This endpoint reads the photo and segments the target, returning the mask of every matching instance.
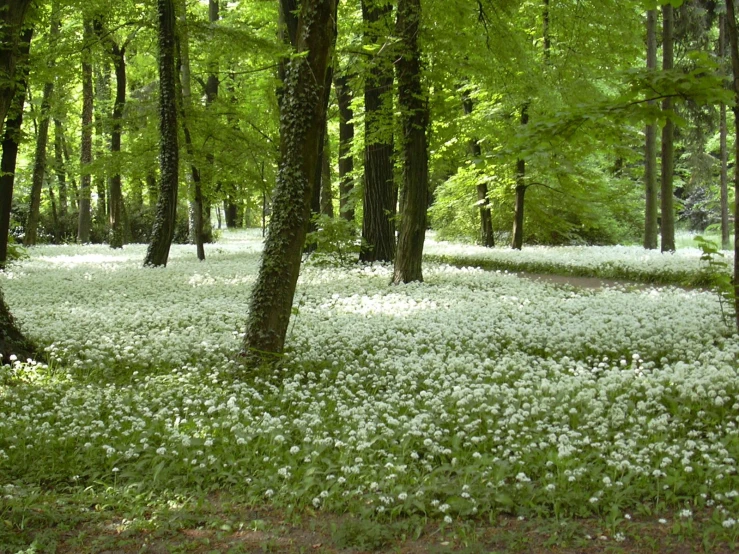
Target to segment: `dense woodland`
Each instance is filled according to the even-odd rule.
[[[51,527],[105,536],[105,529],[178,532],[189,511],[269,505],[283,511],[276,518],[331,510],[389,522],[408,517],[390,539],[375,527],[334,526],[332,541],[360,548],[423,535],[430,520],[442,539],[449,525],[482,518],[523,530],[528,518],[551,518],[556,541],[593,536],[625,543],[628,552],[660,551],[667,524],[682,547],[734,551],[739,543],[739,341],[739,251],[739,41],[734,0],[156,0],[0,0],[0,552],[81,551],[69,534],[43,535]],[[212,523],[214,541],[242,541],[245,529],[232,521]],[[680,242],[687,233],[717,236],[689,250]]]
[[[255,290],[250,329],[277,329],[271,342],[248,331],[246,342],[258,350],[281,351],[303,250],[315,249],[322,234],[361,242],[359,260],[395,262],[394,283],[422,280],[421,259],[426,228],[437,230],[439,237],[472,240],[489,247],[502,244],[610,244],[643,242],[645,248],[673,252],[675,227],[720,229],[723,249],[730,248],[731,200],[727,176],[732,165],[731,52],[736,51],[732,7],[709,1],[670,2],[660,6],[643,0],[592,4],[587,2],[427,2],[275,2],[161,1],[157,4],[12,0],[3,11],[5,81],[0,264],[16,244],[106,242],[114,249],[131,242],[150,242],[145,265],[166,265],[170,242],[191,242],[201,260],[220,229],[270,225],[265,259],[284,260],[265,264],[261,283],[286,282],[286,291]],[[257,319],[260,310],[280,320]]]

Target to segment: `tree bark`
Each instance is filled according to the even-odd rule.
[[[735,97],[735,103],[732,109],[734,114],[735,128],[735,159],[739,161],[739,39],[737,35],[737,25],[734,4],[733,0],[726,0],[727,12],[727,33],[729,40],[733,76],[732,85]],[[734,191],[735,195],[734,208],[734,274],[733,281],[735,306],[734,306],[737,330],[739,330],[739,224],[736,223],[739,219],[739,163],[735,163],[734,170]]]
[[[91,220],[91,182],[90,165],[92,161],[93,94],[93,81],[91,44],[94,40],[92,22],[86,17],[83,24],[84,30],[82,56],[82,90],[83,96],[82,119],[82,132],[80,158],[80,166],[81,178],[79,196],[78,242],[87,244],[90,240]]]
[[[727,137],[727,111],[725,102],[720,104],[720,122],[719,126],[720,138],[720,201],[722,249],[727,250],[731,249],[730,236],[728,186],[728,160]],[[719,14],[719,55],[722,62],[726,57],[726,14]]]
[[[71,194],[69,197],[71,201],[71,207],[73,211],[78,211],[79,207],[79,192],[74,175],[70,173],[69,176],[69,189]],[[62,146],[62,150],[64,158],[65,166],[69,167],[71,163],[71,157],[66,138],[60,128]]]
[[[48,134],[50,119],[50,104],[54,86],[53,82],[49,82],[44,85],[42,97],[41,112],[36,139],[29,212],[25,227],[24,246],[32,246],[36,244],[40,209],[41,194],[47,167],[47,156],[46,152],[48,140]]]
[[[301,256],[310,217],[310,205],[316,172],[320,163],[320,139],[325,128],[326,110],[324,101],[326,80],[336,39],[337,0],[302,0],[298,19],[296,53],[305,55],[292,57],[285,67],[280,118],[280,142],[281,154],[271,218],[259,272],[250,301],[250,310],[244,341],[244,355],[252,362],[272,361],[283,351],[301,262]]]
[[[21,131],[23,119],[23,111],[26,95],[29,67],[27,62],[30,50],[33,29],[26,29],[22,34],[20,43],[19,54],[22,61],[18,82],[19,86],[16,91],[14,101],[9,111],[2,142],[2,158],[0,162],[0,268],[4,267],[7,260],[9,230],[17,158],[21,136]]]
[[[94,158],[101,160],[105,157],[105,137],[108,129],[104,117],[104,111],[110,102],[110,64],[108,59],[104,58],[95,68],[97,85],[94,96],[95,146]],[[100,165],[94,176],[93,182],[97,194],[96,211],[96,218],[102,225],[109,217],[109,205],[107,201],[108,193],[106,183],[107,163]],[[97,25],[98,21],[94,21],[93,27]]]
[[[354,137],[353,111],[351,106],[352,98],[352,92],[349,86],[349,77],[345,74],[336,78],[334,83],[339,111],[339,134],[340,138],[339,149],[339,183],[340,205],[340,215],[348,221],[354,221],[355,215],[353,204],[350,199],[353,188],[353,179],[354,161],[352,153],[352,145]]]
[[[524,213],[525,202],[525,194],[527,187],[525,182],[526,164],[525,159],[519,159],[517,162],[515,198],[514,217],[512,236],[511,248],[521,250],[523,243]],[[520,121],[521,125],[527,125],[529,120],[528,111],[528,104],[524,104],[521,109]]]
[[[476,185],[480,217],[480,244],[486,247],[494,247],[495,243],[487,185],[484,181]],[[470,138],[468,142],[468,149],[472,157],[478,159],[481,157],[481,149],[478,140],[474,138]],[[465,90],[462,97],[463,108],[466,115],[470,115],[473,110],[473,102],[469,95],[469,92]]]
[[[218,62],[216,61],[209,65],[208,69],[209,73],[206,83],[205,91],[206,99],[206,109],[210,109],[218,97],[219,91]],[[209,192],[212,196],[215,186],[214,178],[215,162],[215,156],[212,144],[211,142],[206,153],[206,163],[207,169],[205,182]],[[204,198],[203,202],[205,211],[202,231],[203,235],[203,241],[207,243],[213,243],[213,237],[211,219],[211,204],[209,198]],[[218,0],[209,0],[209,21],[213,29],[220,19],[219,4]]]
[[[54,168],[57,178],[57,182],[59,193],[59,202],[60,214],[62,218],[66,218],[68,211],[68,195],[66,183],[66,171],[63,153],[63,130],[62,123],[56,119],[54,121],[54,152],[55,156],[54,161]]]
[[[191,219],[191,240],[195,243],[197,256],[200,261],[205,260],[203,229],[203,220],[204,210],[201,177],[201,173],[195,162],[195,153],[191,134],[188,123],[188,113],[191,109],[191,90],[189,52],[189,35],[187,30],[186,13],[187,9],[185,0],[180,0],[178,5],[179,13],[179,19],[182,23],[178,30],[178,65],[180,72],[180,85],[177,89],[180,108],[180,114],[185,142],[185,148],[190,164],[190,181],[191,197],[190,201]]]
[[[362,234],[363,244],[359,259],[364,262],[391,261],[395,258],[395,221],[397,198],[397,191],[394,181],[392,124],[393,113],[392,106],[393,68],[386,44],[371,62],[366,76],[364,89],[365,107],[364,193]],[[383,28],[387,25],[392,13],[392,2],[380,6],[380,1],[362,0],[362,9],[365,28],[365,42],[379,47],[386,36]]]
[[[161,143],[160,148],[160,191],[157,203],[151,241],[144,262],[144,266],[166,266],[175,230],[179,175],[178,170],[179,159],[177,121],[176,94],[175,50],[176,30],[174,0],[157,0],[158,15],[159,75],[160,86],[159,101]]]
[[[333,194],[331,178],[330,155],[328,129],[326,129],[324,140],[323,150],[321,158],[321,181],[320,185],[321,199],[321,214],[332,218],[334,217],[333,202]]]
[[[27,11],[33,0],[6,0],[0,13],[0,28],[2,32],[0,36],[0,133],[2,132],[7,114],[14,97],[16,86],[15,74],[17,61],[19,56],[19,45],[22,25]]]
[[[30,200],[29,212],[25,227],[24,246],[30,246],[35,245],[37,241],[38,226],[40,214],[41,195],[47,168],[47,150],[51,103],[54,87],[54,77],[44,85],[42,96],[41,111],[37,134]],[[60,32],[60,16],[59,1],[54,0],[51,7],[51,18],[49,38],[49,45],[52,52],[56,49]],[[55,62],[52,58],[49,62],[49,68],[54,68]]]
[[[645,188],[645,218],[644,249],[656,249],[658,245],[658,209],[656,124],[652,123],[646,126],[645,133],[645,170],[644,174]],[[654,72],[657,67],[657,39],[656,35],[657,21],[657,10],[647,10],[647,69]],[[649,101],[649,105],[655,105],[657,101]]]
[[[31,0],[7,0],[4,9],[0,11],[0,60],[0,135],[4,130],[6,117],[14,98],[16,87],[16,65],[19,54],[19,43],[24,19]],[[0,353],[5,361],[9,360],[10,355],[14,354],[23,359],[34,356],[34,348],[22,333],[13,318],[6,304],[0,289]]]
[[[418,38],[421,16],[421,0],[399,0],[397,15],[397,34],[400,38],[402,51],[395,63],[397,69],[399,96],[403,135],[402,143],[403,181],[403,200],[397,251],[392,282],[396,284],[423,281],[422,268],[422,259],[426,228],[428,197],[428,155],[427,132],[429,113],[427,93],[421,82],[421,54]]]
[[[674,198],[673,187],[674,161],[674,124],[672,120],[672,98],[665,98],[662,103],[662,109],[667,114],[667,119],[662,131],[661,172],[661,252],[675,252]],[[673,66],[673,7],[668,4],[662,6],[663,20],[663,70],[671,70]]]

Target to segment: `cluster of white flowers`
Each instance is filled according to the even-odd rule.
[[[382,265],[333,268],[306,267],[301,276],[284,364],[269,377],[248,375],[234,362],[261,247],[258,238],[249,233],[231,236],[199,264],[190,247],[174,246],[167,270],[141,269],[144,247],[131,245],[116,253],[104,247],[39,247],[27,260],[0,277],[0,284],[17,317],[32,336],[49,347],[51,366],[22,366],[24,383],[0,388],[0,483],[18,479],[86,479],[114,472],[120,483],[138,471],[176,486],[226,485],[263,498],[298,500],[318,507],[354,502],[389,512],[395,503],[451,517],[555,501],[565,510],[599,512],[616,503],[626,511],[652,495],[681,507],[681,500],[710,490],[703,505],[720,499],[726,522],[739,511],[737,464],[739,458],[738,339],[728,335],[714,294],[670,288],[575,290],[475,269],[426,264],[424,282],[389,288],[391,268]]]

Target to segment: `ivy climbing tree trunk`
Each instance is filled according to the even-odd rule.
[[[82,114],[82,130],[80,154],[80,171],[81,175],[79,197],[78,242],[87,244],[90,240],[91,220],[91,180],[90,165],[92,161],[93,94],[93,79],[91,46],[94,39],[92,23],[86,16],[83,23],[82,74],[82,93],[83,97]]]
[[[673,186],[674,162],[674,124],[672,120],[672,98],[665,98],[662,103],[662,109],[668,117],[662,131],[661,174],[661,252],[675,252],[675,232]],[[672,5],[668,4],[662,6],[663,22],[663,70],[673,70],[673,22],[674,14]]]
[[[735,159],[739,161],[739,38],[737,34],[737,25],[734,4],[733,0],[726,0],[727,12],[727,31],[729,42],[733,77],[732,86],[735,97],[735,102],[733,108],[735,127],[734,133]],[[734,192],[735,196],[734,205],[734,272],[733,283],[734,289],[736,326],[739,331],[739,223],[739,176],[739,163],[734,164]]]
[[[480,221],[480,245],[487,247],[494,247],[495,243],[487,185],[483,180],[476,185],[479,209]],[[470,138],[468,142],[468,150],[474,161],[481,158],[481,148],[478,140],[474,138]],[[469,94],[469,91],[465,89],[463,93],[462,100],[463,107],[465,115],[470,115],[473,110],[473,102]]]
[[[280,115],[280,145],[281,153],[273,204],[273,209],[258,276],[251,295],[249,316],[246,327],[243,352],[248,361],[255,363],[274,360],[283,351],[301,262],[301,257],[310,215],[311,201],[316,172],[320,169],[321,138],[325,128],[326,106],[323,100],[327,93],[326,77],[330,67],[336,38],[337,0],[301,0],[297,20],[295,51],[299,55],[291,57],[285,66]]]
[[[517,160],[516,173],[515,204],[511,247],[518,250],[522,250],[523,240],[525,196],[527,188],[525,180],[526,174],[526,163],[524,159]],[[521,109],[520,120],[520,125],[527,125],[529,120],[528,111],[528,104],[524,104]]]
[[[645,190],[645,218],[644,249],[656,249],[658,245],[658,205],[657,182],[657,160],[656,123],[651,123],[646,126],[645,133],[645,168],[644,172]],[[647,10],[647,69],[654,72],[657,67],[657,14],[656,10]],[[654,105],[657,101],[650,101],[649,105]]]
[[[365,30],[365,43],[379,50],[371,61],[366,75],[364,92],[365,104],[364,195],[362,233],[363,244],[359,259],[364,262],[391,261],[395,258],[395,223],[397,192],[394,181],[392,124],[393,112],[392,108],[393,68],[385,40],[393,7],[391,3],[380,0],[362,0],[362,8]]]
[[[352,93],[349,83],[349,77],[345,73],[335,79],[334,83],[339,111],[339,189],[340,215],[349,222],[354,221],[355,214],[353,204],[349,201],[353,188],[353,179],[354,161],[352,153],[352,147],[354,136],[353,111],[351,106],[352,98]]]
[[[152,237],[144,261],[144,266],[166,266],[175,229],[178,190],[179,160],[176,97],[175,49],[176,35],[175,12],[174,0],[157,0],[158,22],[159,105],[160,123],[160,190],[155,211],[155,219],[152,231]]]
[[[727,110],[726,104],[722,102],[720,106],[719,129],[720,141],[720,201],[722,249],[729,250],[731,246],[730,237],[728,187],[728,160],[727,137]],[[726,57],[726,15],[722,12],[719,16],[719,55],[722,62]]]
[[[27,79],[29,70],[28,59],[33,30],[28,28],[22,33],[19,50],[19,57],[22,59],[18,79],[18,86],[5,125],[2,143],[2,158],[0,162],[0,268],[4,267],[7,259],[11,211],[14,188],[16,166],[22,127],[24,107],[27,89]]]
[[[421,81],[421,54],[418,39],[421,16],[421,0],[398,0],[396,33],[400,39],[402,51],[395,63],[398,77],[399,103],[403,134],[401,147],[403,168],[403,200],[397,251],[394,268],[393,284],[423,281],[422,262],[426,226],[428,201],[428,156],[427,129],[429,120],[428,97]]]
[[[321,158],[321,181],[320,185],[321,199],[321,214],[332,218],[334,217],[333,202],[333,192],[331,178],[330,148],[329,143],[328,129],[327,128],[324,137],[323,151]]]

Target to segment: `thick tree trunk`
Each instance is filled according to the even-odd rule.
[[[22,25],[28,8],[33,0],[5,0],[0,11],[0,29],[2,33],[0,37],[0,133],[2,132],[7,114],[14,97],[16,86],[15,74],[17,61],[19,56],[19,45]]]
[[[732,84],[736,102],[732,108],[734,114],[735,128],[735,159],[739,161],[739,39],[737,35],[737,25],[734,4],[733,0],[726,0],[727,12],[727,31],[730,49],[733,74]],[[734,164],[734,191],[735,195],[734,210],[734,276],[733,280],[735,304],[735,313],[737,330],[739,330],[739,223],[739,176],[739,163]]]
[[[22,34],[19,52],[22,62],[18,81],[19,85],[16,91],[14,100],[9,111],[2,142],[2,158],[0,162],[0,268],[4,267],[7,260],[9,230],[16,167],[23,117],[23,111],[26,95],[28,72],[29,68],[27,63],[33,31],[32,29],[27,29]]]
[[[0,68],[0,134],[3,134],[6,117],[14,98],[16,87],[16,65],[19,55],[19,45],[24,17],[32,0],[10,0],[5,2],[4,9],[0,11]],[[11,315],[0,289],[0,353],[4,361],[8,361],[11,354],[15,354],[21,359],[34,356],[34,348],[23,335]]]
[[[661,172],[661,252],[675,252],[674,196],[673,189],[674,158],[674,124],[672,120],[672,98],[665,98],[662,103],[662,108],[668,117],[662,131]],[[663,70],[673,69],[673,7],[667,4],[662,6],[663,20]]]
[[[480,217],[480,244],[486,247],[494,247],[495,243],[490,206],[488,195],[487,184],[483,182],[476,185]],[[470,138],[468,142],[468,150],[473,158],[478,159],[481,157],[481,149],[478,140],[474,138]],[[470,115],[473,110],[473,102],[467,91],[464,91],[462,98],[463,107],[465,115]]]
[[[324,140],[323,150],[321,158],[321,181],[320,185],[321,199],[321,214],[334,218],[333,201],[333,194],[331,178],[330,155],[328,129],[326,129]]]
[[[349,201],[353,188],[353,178],[354,162],[352,152],[352,145],[354,137],[353,111],[351,106],[352,92],[349,86],[349,78],[346,74],[335,78],[335,88],[339,112],[339,134],[340,138],[339,149],[339,177],[340,215],[348,221],[354,221],[355,214],[353,204]]]
[[[397,34],[400,38],[402,51],[395,63],[397,69],[399,97],[403,134],[402,142],[403,172],[403,198],[399,237],[392,284],[423,281],[422,262],[427,217],[428,195],[428,155],[427,132],[429,114],[427,94],[421,82],[421,55],[418,39],[421,15],[421,0],[399,0],[397,15]]]
[[[728,187],[728,160],[727,137],[727,113],[726,104],[721,103],[720,108],[720,199],[722,250],[729,250],[731,247],[730,237]],[[726,56],[726,14],[719,14],[719,55],[722,61]]]
[[[286,66],[280,120],[281,154],[271,218],[258,277],[252,292],[249,317],[244,340],[244,354],[249,360],[255,362],[272,360],[283,351],[310,213],[310,204],[316,173],[320,163],[320,139],[325,128],[326,114],[324,99],[327,73],[329,69],[336,37],[337,0],[303,0],[300,5],[295,52],[306,55],[292,57]]]
[[[391,57],[385,52],[376,56],[371,62],[366,76],[364,92],[365,101],[364,195],[362,232],[363,244],[359,259],[364,262],[391,261],[395,258],[395,221],[397,198],[397,190],[394,181],[392,123],[393,113],[392,106],[393,70]],[[362,0],[362,9],[365,28],[365,43],[379,46],[386,36],[385,27],[389,27],[393,3],[380,4],[371,0]]]
[[[92,161],[93,96],[93,79],[91,46],[94,39],[92,22],[86,19],[83,24],[84,28],[82,58],[82,92],[83,96],[82,117],[82,136],[81,141],[80,164],[81,180],[79,194],[78,242],[87,244],[90,240],[91,220],[91,182],[90,165]]]
[[[523,245],[524,212],[525,202],[525,194],[527,187],[525,182],[526,164],[524,159],[519,159],[517,162],[515,198],[514,218],[511,242],[511,248],[521,250]],[[527,125],[529,120],[528,111],[528,104],[524,104],[521,109],[520,121],[521,125]]]
[[[645,170],[644,174],[645,188],[645,218],[644,249],[656,249],[658,245],[658,204],[657,169],[656,123],[652,123],[646,126],[645,135]],[[657,40],[656,36],[657,18],[657,10],[648,10],[647,15],[647,69],[655,72],[657,65]],[[654,105],[656,101],[650,101],[649,104]]]
[[[174,0],[157,0],[158,15],[159,75],[160,87],[159,100],[161,144],[160,149],[160,164],[161,182],[151,239],[144,262],[144,266],[166,266],[171,245],[175,231],[179,175],[178,171],[179,159],[176,98],[175,46],[176,36],[175,11]]]
[[[56,174],[59,193],[59,202],[60,214],[62,218],[66,218],[68,211],[68,196],[66,182],[66,171],[63,154],[63,128],[61,122],[55,118],[54,122],[55,126],[54,131],[54,152],[55,156],[54,161],[54,170]]]
[[[193,142],[188,123],[188,111],[191,111],[191,86],[189,52],[189,35],[187,29],[187,9],[185,0],[180,0],[178,5],[179,13],[179,19],[183,24],[179,27],[178,40],[178,52],[180,76],[180,85],[178,89],[178,95],[180,107],[180,116],[184,135],[186,152],[190,163],[190,210],[191,240],[196,246],[197,257],[201,261],[205,260],[203,229],[203,220],[204,210],[201,177],[201,173],[195,162],[195,154]]]

